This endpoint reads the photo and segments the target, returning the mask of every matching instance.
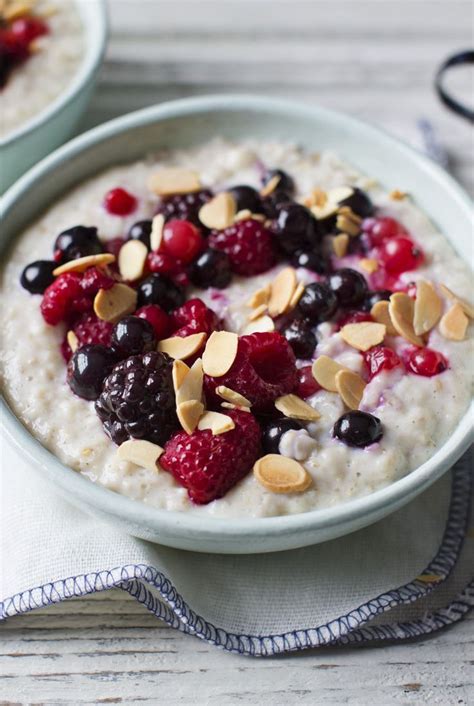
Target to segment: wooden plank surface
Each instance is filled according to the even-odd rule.
[[[100,82],[82,129],[131,110],[172,98],[228,91],[284,96],[343,110],[362,117],[419,145],[418,118],[431,119],[439,140],[449,153],[453,174],[474,193],[474,165],[471,127],[441,107],[431,88],[435,68],[448,53],[470,46],[472,3],[456,0],[347,0],[341,1],[206,0],[198,1],[113,0],[111,4],[112,36]],[[323,649],[289,657],[258,660],[226,654],[207,644],[167,628],[119,591],[82,600],[77,600],[10,620],[0,628],[0,704],[78,704],[123,703],[224,705],[257,703],[263,706],[285,704],[437,704],[474,704],[474,616],[430,639],[375,648]],[[460,95],[468,96],[471,89],[470,74],[458,72],[451,81]]]

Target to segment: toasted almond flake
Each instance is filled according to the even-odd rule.
[[[192,366],[187,372],[181,384],[176,391],[176,404],[178,405],[184,402],[191,400],[201,401],[203,390],[203,377],[202,360],[199,358],[194,362]]]
[[[336,221],[336,226],[339,230],[352,236],[357,236],[360,232],[360,224],[344,213],[339,212]]]
[[[253,321],[259,318],[267,312],[267,304],[263,304],[252,310],[248,317],[248,321]]]
[[[352,196],[354,192],[353,188],[349,186],[342,186],[340,187],[336,187],[331,189],[328,194],[328,198],[333,202],[339,204]]]
[[[118,265],[120,274],[123,279],[132,282],[139,279],[143,275],[144,269],[148,254],[148,248],[144,243],[137,239],[133,239],[124,243],[120,250],[118,258]]]
[[[81,454],[82,455],[86,457],[92,455],[93,451],[94,450],[89,447],[86,447],[82,449]]]
[[[363,352],[376,345],[382,343],[386,334],[386,328],[384,324],[373,322],[360,322],[347,324],[340,329],[340,334],[344,341],[354,348]]]
[[[443,579],[444,577],[434,574],[423,574],[416,577],[415,580],[419,581],[423,583],[437,583],[444,580]]]
[[[276,188],[281,181],[281,177],[278,175],[274,175],[264,186],[260,191],[260,196],[266,197],[273,193]]]
[[[137,300],[137,293],[134,289],[123,283],[118,283],[106,290],[100,288],[95,297],[93,306],[95,314],[101,319],[108,322],[115,323],[123,317],[134,312],[136,308]]]
[[[6,21],[10,22],[23,16],[30,14],[34,6],[35,1],[21,0],[16,1],[8,4],[3,11],[3,16]]]
[[[232,418],[225,414],[213,411],[206,411],[199,420],[198,425],[198,430],[211,430],[213,435],[217,435],[225,433],[235,428],[235,424]]]
[[[338,213],[347,217],[356,224],[360,225],[363,219],[351,209],[351,207],[347,205],[339,205]]]
[[[469,320],[464,311],[462,305],[456,301],[442,317],[441,319],[439,328],[442,335],[449,340],[460,341],[465,338]]]
[[[214,331],[211,335],[208,341],[202,357],[203,369],[206,374],[215,377],[220,377],[227,373],[233,364],[237,354],[238,342],[238,338],[237,334],[226,331]]]
[[[336,214],[339,207],[337,203],[332,201],[328,199],[326,203],[322,206],[314,205],[310,209],[315,218],[319,220],[323,220],[332,216]]]
[[[416,297],[414,305],[414,311],[413,326],[416,335],[422,335],[430,331],[440,319],[442,312],[442,302],[431,282],[420,280],[416,286]]]
[[[347,368],[325,355],[320,355],[314,362],[312,366],[312,374],[318,384],[324,389],[333,392],[337,392],[336,381],[336,374],[342,370],[347,370]]]
[[[182,385],[190,369],[188,365],[181,360],[175,359],[173,362],[172,371],[172,375],[173,387],[176,395],[177,391]]]
[[[251,402],[241,394],[223,385],[219,385],[216,389],[217,395],[226,401],[236,405],[242,406],[249,407],[251,406]]]
[[[315,188],[308,196],[304,198],[303,203],[308,207],[316,206],[321,208],[327,203],[328,199],[327,192],[319,188]]]
[[[363,395],[366,384],[360,375],[350,370],[342,370],[337,373],[335,378],[337,391],[346,406],[350,409],[354,410],[358,409]]]
[[[67,342],[70,348],[73,353],[77,350],[79,346],[79,342],[77,336],[73,330],[69,330],[67,333]]]
[[[392,323],[398,334],[414,345],[419,346],[424,346],[424,342],[422,338],[416,335],[413,327],[414,307],[414,301],[405,293],[401,292],[397,292],[391,295],[389,303],[389,312]]]
[[[199,219],[207,228],[221,230],[226,228],[233,224],[236,213],[236,202],[233,196],[228,192],[221,192],[201,207],[199,211]]]
[[[305,285],[301,282],[299,282],[296,287],[291,298],[288,306],[287,311],[288,312],[292,311],[297,305],[299,301],[305,290]]]
[[[160,446],[145,440],[131,440],[129,439],[121,444],[117,450],[117,455],[120,460],[127,461],[135,464],[151,471],[157,470],[157,462],[164,450]]]
[[[396,189],[391,191],[389,195],[392,200],[394,200],[398,201],[403,200],[407,197],[407,193]]]
[[[268,490],[274,493],[280,493],[303,492],[311,485],[312,479],[310,475],[302,465],[293,459],[277,454],[269,454],[258,459],[253,468],[253,472],[257,481]]]
[[[379,264],[377,260],[372,258],[362,258],[359,262],[360,267],[368,273],[372,274],[379,269]]]
[[[250,407],[243,405],[238,405],[233,403],[227,402],[221,402],[221,407],[228,409],[241,411],[245,412],[250,413],[251,411]]]
[[[256,308],[264,304],[268,304],[269,298],[270,298],[271,288],[270,284],[267,285],[255,291],[251,296],[247,302],[247,306],[252,308]]]
[[[198,174],[194,171],[181,168],[163,168],[151,175],[148,180],[148,188],[154,193],[161,196],[165,196],[179,194],[193,193],[201,190],[201,182]]]
[[[182,427],[186,433],[191,434],[195,430],[204,411],[204,405],[200,402],[196,400],[190,400],[183,402],[177,406],[177,417]]]
[[[116,258],[112,253],[102,253],[101,254],[86,256],[69,261],[59,266],[53,270],[53,275],[56,276],[69,272],[76,272],[81,273],[91,267],[97,267],[99,268],[104,267],[114,262]]]
[[[349,237],[346,232],[341,234],[334,236],[332,240],[332,245],[334,253],[338,257],[344,257],[347,252],[349,241]]]
[[[307,421],[315,421],[320,418],[321,414],[298,396],[293,394],[289,394],[280,397],[275,400],[275,407],[287,417]]]
[[[206,339],[206,334],[202,332],[183,337],[175,336],[161,340],[158,344],[157,351],[166,353],[174,359],[184,360],[197,353],[204,343]]]
[[[381,324],[385,325],[387,334],[392,336],[397,335],[397,331],[393,325],[390,315],[389,308],[389,302],[383,300],[375,303],[372,308],[370,312],[371,317],[377,322]]]
[[[161,245],[163,234],[163,230],[165,222],[164,214],[158,214],[154,216],[152,222],[152,226],[150,234],[150,246],[152,251],[158,251]]]
[[[253,214],[252,213],[249,209],[243,209],[239,211],[238,211],[235,216],[234,218],[234,222],[239,222],[239,221],[251,219]]]
[[[272,318],[267,315],[263,315],[254,321],[250,322],[246,325],[242,331],[242,335],[248,335],[253,333],[264,332],[270,332],[275,330],[275,326]]]
[[[440,285],[441,290],[446,297],[460,304],[463,308],[464,312],[469,318],[474,319],[474,306],[467,301],[457,295],[445,285]]]
[[[276,317],[286,312],[297,284],[296,271],[291,267],[286,267],[280,271],[271,284],[271,292],[268,307],[269,313],[271,317]]]

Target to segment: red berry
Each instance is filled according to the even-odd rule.
[[[23,17],[15,20],[10,26],[10,30],[20,43],[27,46],[38,37],[48,33],[49,29],[47,23],[38,17]]]
[[[171,313],[171,329],[174,335],[185,336],[200,332],[205,332],[208,336],[214,331],[220,329],[220,321],[216,313],[211,309],[199,298],[193,298]]]
[[[218,402],[215,390],[218,385],[224,385],[240,393],[250,401],[255,410],[260,411],[268,409],[277,397],[292,392],[298,380],[298,374],[295,363],[295,357],[291,347],[284,337],[278,331],[269,333],[256,333],[239,338],[237,355],[229,371],[223,376],[216,378],[205,375],[205,392],[209,399]]]
[[[100,319],[93,313],[84,313],[73,326],[72,329],[78,340],[79,347],[90,344],[96,344],[110,347],[113,324]],[[65,337],[61,345],[61,350],[67,362],[73,354]]]
[[[82,289],[87,296],[93,298],[98,293],[99,289],[110,289],[115,284],[115,280],[108,276],[101,270],[95,267],[91,267],[86,270],[82,276],[80,283]]]
[[[369,312],[357,311],[349,311],[340,318],[337,322],[337,331],[347,324],[354,323],[369,322],[373,320]]]
[[[134,212],[137,206],[137,198],[129,192],[122,188],[118,187],[109,191],[104,198],[104,207],[110,214],[120,216],[126,216]]]
[[[367,218],[362,223],[362,228],[363,232],[368,233],[374,243],[397,237],[399,236],[408,235],[406,229],[396,220],[390,217],[381,217],[379,218]]]
[[[170,220],[165,225],[163,231],[163,236],[162,247],[168,254],[186,264],[194,260],[204,247],[204,240],[198,228],[189,221],[181,220]]]
[[[225,410],[234,422],[235,428],[223,434],[215,435],[209,430],[196,430],[190,435],[183,431],[176,432],[165,445],[163,454],[160,458],[160,466],[172,474],[179,484],[186,488],[192,501],[197,504],[205,504],[222,497],[240,480],[249,472],[260,454],[260,445],[261,433],[259,425],[251,413],[234,410]]]
[[[369,379],[370,380],[383,370],[390,370],[402,365],[400,358],[394,351],[386,346],[381,345],[377,345],[366,351],[363,355],[365,363],[367,367]]]
[[[384,241],[380,247],[379,256],[387,271],[393,273],[398,273],[413,270],[420,266],[424,259],[422,251],[414,244],[412,240],[406,237],[398,237],[393,239]]]
[[[150,271],[165,274],[176,274],[180,271],[181,267],[180,263],[170,254],[162,252],[149,252],[147,259],[147,264]]]
[[[61,321],[65,320],[70,311],[73,301],[84,295],[80,283],[81,276],[76,273],[65,273],[61,275],[45,290],[41,304],[41,312],[46,322],[51,325],[56,325]]]
[[[135,315],[148,321],[153,326],[157,340],[161,340],[169,335],[171,328],[171,321],[169,315],[158,305],[147,305],[142,307],[135,312]]]
[[[409,371],[421,376],[427,377],[431,377],[445,371],[448,367],[448,363],[445,357],[440,353],[434,350],[427,348],[417,348],[410,352],[407,359],[406,364]]]
[[[312,366],[304,366],[298,369],[298,381],[294,391],[296,395],[304,399],[308,398],[320,390],[321,388],[315,379],[312,373]]]
[[[275,257],[271,232],[260,222],[251,219],[241,221],[221,231],[213,231],[208,238],[208,243],[211,248],[225,252],[229,257],[233,272],[245,276],[257,275],[270,269],[275,263]]]
[[[103,242],[104,250],[108,253],[114,254],[117,259],[121,248],[124,244],[126,242],[124,238],[116,238],[110,239]]]

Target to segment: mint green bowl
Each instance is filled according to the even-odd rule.
[[[309,150],[334,149],[368,175],[375,177],[388,188],[401,188],[415,195],[417,201],[445,233],[461,256],[472,264],[472,213],[470,201],[463,191],[443,170],[409,147],[376,129],[344,115],[305,105],[248,96],[214,96],[168,103],[130,114],[93,129],[70,142],[32,169],[12,187],[4,197],[5,209],[0,244],[3,251],[25,227],[67,190],[103,169],[117,163],[141,158],[145,152],[165,147],[184,147],[200,143],[218,135],[237,140],[251,137],[297,141]],[[189,550],[222,553],[250,553],[284,550],[326,541],[369,525],[401,507],[427,488],[455,463],[473,439],[473,407],[464,415],[450,437],[428,461],[405,477],[370,495],[330,508],[297,515],[270,518],[227,520],[155,509],[97,485],[61,463],[26,430],[7,405],[3,403],[4,425],[9,438],[33,472],[39,473],[73,504],[112,523],[127,533],[158,543]],[[7,463],[15,463],[12,451],[4,455]]]
[[[87,107],[106,46],[107,36],[107,17],[105,0],[75,0],[82,22],[85,39],[85,54],[81,63],[67,88],[59,96],[36,115],[19,126],[16,130],[0,141],[0,193],[4,192],[14,181],[30,167],[49,154],[71,136],[79,120]]]

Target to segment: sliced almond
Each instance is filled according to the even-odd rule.
[[[118,263],[120,274],[123,279],[132,282],[137,280],[143,275],[144,269],[148,254],[148,248],[144,243],[136,239],[132,239],[123,244],[119,252]]]
[[[394,200],[398,201],[403,200],[407,197],[407,193],[396,189],[391,191],[389,195],[392,200]]]
[[[345,405],[350,409],[354,410],[358,409],[363,395],[366,384],[360,375],[350,370],[342,370],[337,373],[335,378],[337,390]]]
[[[362,258],[359,262],[360,267],[369,274],[373,274],[375,272],[379,269],[379,264],[377,260],[372,258]]]
[[[293,394],[289,394],[280,397],[275,400],[275,407],[287,417],[307,421],[315,421],[320,418],[321,414],[298,396]]]
[[[177,406],[177,414],[179,422],[186,433],[191,434],[195,430],[204,411],[204,405],[200,402],[196,400],[190,400],[183,402]]]
[[[242,335],[249,335],[253,333],[266,332],[270,332],[275,330],[275,326],[272,318],[267,315],[263,315],[257,319],[247,324],[242,331]]]
[[[188,365],[181,360],[177,359],[173,360],[172,375],[173,387],[176,395],[178,390],[182,385],[186,376],[190,369]]]
[[[211,430],[213,435],[218,435],[229,431],[235,428],[235,423],[228,415],[212,411],[206,411],[199,420],[198,425],[198,430]]]
[[[316,206],[319,207],[323,207],[328,201],[328,197],[327,192],[319,188],[315,188],[308,196],[304,198],[303,203],[308,207]]]
[[[462,306],[459,302],[455,302],[450,308],[442,317],[441,319],[439,328],[442,335],[449,340],[458,341],[464,340],[469,322],[469,320]]]
[[[416,297],[414,305],[414,311],[413,326],[416,335],[422,335],[430,331],[440,319],[442,312],[442,302],[433,285],[429,281],[419,280],[416,286]]]
[[[342,370],[347,370],[347,368],[325,355],[320,355],[314,362],[312,366],[312,374],[318,384],[324,389],[333,392],[337,392],[336,381],[336,374]]]
[[[341,187],[336,187],[332,189],[328,192],[328,198],[333,202],[339,204],[352,196],[354,192],[353,188],[349,186],[339,186]]]
[[[148,180],[148,188],[154,193],[161,196],[165,196],[179,194],[193,193],[199,191],[202,187],[199,175],[194,171],[181,168],[163,168],[151,175]]]
[[[145,440],[131,440],[129,439],[121,444],[117,450],[117,455],[120,460],[127,461],[149,470],[153,471],[157,470],[157,463],[164,450],[160,446]]]
[[[268,490],[275,493],[280,493],[303,492],[311,485],[312,479],[310,475],[302,465],[293,459],[277,454],[269,454],[259,459],[254,465],[253,472],[255,477],[258,482]]]
[[[248,321],[253,321],[259,318],[265,314],[266,314],[267,310],[267,304],[263,304],[259,306],[252,310],[248,317]]]
[[[281,177],[278,175],[274,175],[264,186],[260,191],[260,195],[263,197],[267,197],[274,192],[281,180]]]
[[[79,346],[79,342],[77,336],[73,330],[69,330],[67,333],[67,342],[70,348],[73,353],[77,350]]]
[[[203,376],[202,361],[199,357],[193,364],[186,374],[181,384],[176,391],[176,404],[178,405],[183,402],[191,400],[201,401],[203,392]]]
[[[243,209],[239,211],[238,211],[235,216],[234,218],[234,222],[237,222],[251,219],[253,216],[252,212],[248,209]]]
[[[176,336],[161,340],[158,344],[157,350],[168,354],[171,358],[175,359],[184,360],[197,353],[203,345],[206,339],[206,334],[202,332],[185,337]]]
[[[137,293],[134,289],[123,283],[118,283],[106,290],[101,288],[95,296],[93,306],[95,314],[101,319],[111,323],[115,323],[125,316],[134,312],[137,304]]]
[[[254,292],[251,296],[247,302],[247,306],[252,308],[256,308],[264,304],[268,304],[269,298],[270,298],[271,288],[270,284],[267,284],[266,286],[259,289]]]
[[[150,236],[150,247],[152,251],[158,251],[161,245],[163,234],[163,230],[165,222],[164,214],[158,214],[154,216],[152,222],[152,226]]]
[[[360,223],[361,225],[361,219],[348,207],[339,207],[338,214],[336,220],[336,226],[339,230],[348,234],[351,236],[358,236],[361,230]]]
[[[344,341],[354,348],[363,352],[376,345],[382,343],[386,334],[386,328],[384,324],[373,322],[360,322],[347,324],[340,329],[340,334]]]
[[[332,240],[332,245],[334,253],[338,257],[344,257],[347,252],[349,241],[349,237],[346,232],[341,234],[334,236]]]
[[[413,327],[414,309],[414,301],[405,293],[401,292],[397,292],[391,295],[389,303],[389,312],[392,323],[398,334],[414,345],[419,346],[424,346],[424,342],[422,338],[416,335]]]
[[[297,284],[296,271],[291,267],[286,267],[280,271],[271,284],[271,292],[268,307],[270,316],[275,317],[280,315],[286,312]]]
[[[221,402],[221,407],[228,409],[241,411],[250,413],[251,411],[250,407],[243,405],[238,405],[233,403],[227,402]]]
[[[227,373],[233,364],[237,354],[238,342],[238,338],[237,334],[226,331],[214,331],[211,335],[208,341],[202,357],[203,369],[206,374],[213,377],[220,377]]]
[[[233,196],[228,192],[221,192],[214,197],[200,208],[199,213],[199,219],[207,228],[221,230],[226,228],[233,224],[236,213],[236,202]]]
[[[217,395],[226,401],[233,404],[241,406],[250,407],[251,403],[249,400],[239,393],[223,385],[219,385],[216,389]]]
[[[460,304],[463,308],[464,312],[469,318],[474,319],[474,306],[467,301],[457,295],[453,292],[445,285],[440,285],[441,290],[446,297]]]
[[[99,268],[104,267],[114,262],[116,258],[112,253],[102,253],[101,254],[86,256],[69,261],[59,266],[53,270],[53,275],[56,276],[69,272],[76,272],[81,273],[91,267],[97,267]]]
[[[370,312],[371,317],[377,322],[381,324],[385,325],[387,334],[392,336],[397,335],[397,331],[393,325],[391,319],[389,311],[389,302],[383,300],[375,303],[372,308]]]
[[[297,305],[299,301],[305,290],[305,285],[301,282],[299,282],[296,287],[291,298],[288,306],[287,311],[288,312],[292,311]]]
[[[7,4],[3,12],[3,17],[7,22],[11,22],[26,15],[30,14],[35,4],[35,0],[17,0]]]

